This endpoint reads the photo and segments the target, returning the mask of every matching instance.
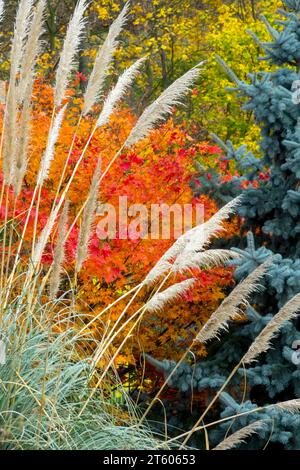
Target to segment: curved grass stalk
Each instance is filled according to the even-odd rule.
[[[138,316],[133,325],[130,329],[128,334],[127,334],[119,347],[109,362],[109,363],[102,374],[98,380],[96,385],[90,395],[89,400],[93,397],[97,389],[110,368],[114,362],[117,356],[141,319],[141,318],[147,309],[147,304],[138,309],[132,316],[128,318],[116,332],[112,336],[110,331],[110,336],[106,342],[105,346],[101,345],[101,349],[95,352],[93,360],[96,364],[103,356],[106,351],[113,341],[126,326],[137,316]],[[167,280],[170,274],[165,277],[156,291],[155,294],[157,294],[163,286]],[[87,402],[82,409],[80,413],[83,413],[87,405]]]

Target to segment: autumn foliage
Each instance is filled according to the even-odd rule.
[[[121,155],[104,178],[99,191],[99,201],[117,206],[119,196],[127,196],[129,204],[142,204],[149,208],[153,204],[204,204],[204,215],[207,220],[217,209],[215,203],[207,197],[194,198],[190,185],[195,169],[195,160],[199,158],[203,162],[219,161],[220,151],[217,147],[198,142],[170,119],[167,123],[163,125],[129,151]],[[128,340],[122,353],[118,357],[118,363],[136,363],[142,350],[159,358],[180,358],[183,349],[189,345],[196,333],[216,308],[233,282],[230,268],[216,268],[195,273],[198,279],[192,294],[188,294],[185,299],[157,314],[145,314],[133,338]],[[95,225],[89,248],[89,256],[77,278],[78,302],[77,309],[89,319],[140,282],[174,240],[133,238],[121,239],[117,237],[113,240],[99,240]],[[133,113],[126,107],[113,115],[108,126],[97,129],[69,191],[70,214],[75,217],[87,195],[98,156],[101,155],[105,167],[126,138],[136,119]],[[12,192],[9,196],[12,200],[7,218],[11,217],[14,209],[18,222],[18,232],[22,229],[31,200],[42,153],[45,147],[51,118],[52,88],[38,80],[35,87],[29,167],[22,193],[14,202]],[[80,100],[74,97],[62,127],[49,177],[43,188],[38,215],[38,232],[44,227],[56,196],[56,192],[75,132],[74,118],[80,107]],[[64,188],[80,155],[93,126],[94,120],[91,114],[79,126],[61,188]],[[66,245],[65,273],[61,285],[61,293],[67,296],[73,274],[80,219],[79,223],[69,228],[70,233]],[[128,302],[127,298],[116,304],[90,326],[95,337],[99,338],[104,329],[116,322]],[[24,247],[23,259],[29,259],[36,212],[35,205],[31,211]],[[52,261],[56,235],[54,231],[42,258],[45,272]],[[143,304],[150,292],[142,291],[134,301],[134,311]],[[228,236],[236,229],[235,223],[227,224]],[[5,217],[5,206],[1,207],[1,219]],[[198,354],[205,354],[205,350],[199,346]],[[113,347],[118,348],[120,341],[119,337]],[[132,310],[128,309],[125,320]],[[129,332],[124,328],[124,337]]]

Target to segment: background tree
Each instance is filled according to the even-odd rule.
[[[275,11],[281,0],[263,0],[247,2],[236,0],[175,0],[167,3],[163,0],[144,1],[139,0],[132,3],[126,29],[121,37],[121,43],[126,47],[120,47],[116,53],[115,69],[112,69],[112,78],[143,54],[147,59],[144,70],[133,91],[127,98],[128,104],[137,112],[159,94],[172,81],[201,60],[207,61],[198,87],[194,90],[186,107],[178,112],[178,120],[184,118],[190,132],[198,138],[207,138],[208,132],[215,131],[223,139],[231,138],[236,144],[247,143],[252,150],[257,150],[258,128],[254,123],[252,112],[242,113],[240,107],[241,101],[226,92],[225,87],[231,83],[217,65],[215,59],[215,53],[219,54],[238,74],[241,79],[246,79],[249,64],[258,71],[262,65],[257,61],[258,47],[246,31],[250,28],[263,39],[268,39],[262,23],[258,19],[260,13],[264,13],[269,18]],[[85,87],[85,80],[98,47],[104,40],[111,22],[125,4],[125,0],[96,0],[91,3],[87,13],[89,26],[84,37],[78,62],[79,80],[77,92],[80,96]],[[50,77],[54,75],[64,34],[75,0],[48,0],[45,38],[45,50],[40,61],[40,76]],[[1,54],[3,59],[1,70],[2,79],[6,79],[9,67],[9,58],[8,54],[16,0],[7,0],[7,16],[3,33],[6,39]]]

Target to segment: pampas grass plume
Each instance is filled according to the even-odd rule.
[[[145,58],[143,58],[136,61],[132,66],[125,70],[118,80],[115,86],[109,93],[107,97],[104,102],[103,107],[96,124],[97,127],[107,124],[108,121],[113,112],[118,101],[122,98],[129,88],[133,80],[139,71],[141,65]]]
[[[91,232],[94,217],[97,205],[97,199],[99,186],[99,182],[101,173],[101,158],[99,158],[92,180],[89,194],[86,205],[83,212],[82,221],[78,238],[78,243],[76,257],[76,272],[79,272],[82,266],[88,255],[88,248]]]
[[[59,288],[62,265],[64,261],[65,257],[65,246],[67,231],[69,203],[68,199],[65,203],[63,210],[60,217],[57,229],[57,242],[54,251],[52,271],[50,279],[50,295],[52,299],[55,298]]]
[[[55,83],[56,81],[54,96],[54,101],[55,107],[60,107],[65,96],[71,73],[74,67],[74,60],[79,48],[80,42],[83,32],[85,24],[84,15],[88,5],[86,0],[79,0],[74,12],[73,16],[69,24],[65,38],[62,52],[61,53],[60,59],[56,74]]]
[[[296,317],[300,309],[300,293],[299,293],[286,303],[279,311],[269,322],[257,337],[251,345],[247,352],[244,356],[242,360],[243,364],[249,364],[255,360],[262,353],[267,351],[271,346],[271,342],[273,338],[277,335],[285,323]]]
[[[221,331],[227,329],[228,322],[233,319],[239,314],[241,305],[247,306],[248,300],[251,294],[259,289],[258,281],[265,275],[266,271],[269,266],[269,262],[267,261],[252,272],[240,283],[233,290],[223,301],[216,311],[214,312],[198,334],[195,340],[204,343],[213,338],[216,338]]]
[[[196,279],[192,278],[181,282],[177,283],[166,289],[162,292],[160,292],[154,295],[151,300],[147,302],[146,307],[148,312],[156,312],[160,311],[168,304],[183,296],[193,285]]]
[[[202,62],[190,70],[174,82],[150,105],[146,108],[138,120],[136,124],[130,133],[126,141],[125,146],[128,147],[133,145],[146,136],[158,123],[163,121],[165,117],[171,114],[174,106],[181,104],[180,99],[188,92],[199,76],[199,70],[203,62]]]
[[[211,450],[220,450],[222,451],[231,449],[239,444],[245,443],[245,438],[246,438],[256,433],[263,428],[266,424],[266,420],[258,420],[242,428],[226,438],[214,448]]]
[[[129,2],[127,2],[118,17],[111,25],[108,33],[103,45],[99,48],[89,80],[87,86],[84,97],[83,115],[85,116],[91,109],[101,94],[106,77],[115,51],[118,45],[117,38],[122,30],[127,20],[127,16],[129,7]]]
[[[62,124],[66,107],[66,104],[57,114],[55,118],[54,123],[49,133],[46,148],[41,161],[40,168],[37,180],[37,185],[42,185],[45,179],[47,178],[49,171],[54,155],[55,149],[55,145],[57,141]]]

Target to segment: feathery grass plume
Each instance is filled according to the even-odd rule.
[[[33,270],[37,268],[39,264],[48,239],[55,223],[56,219],[58,215],[58,206],[53,210],[52,210],[46,224],[42,230],[36,243],[34,247],[32,258],[32,264]]]
[[[180,236],[166,252],[162,256],[155,265],[150,271],[144,279],[142,283],[146,286],[149,286],[155,283],[157,280],[159,278],[168,271],[172,269],[173,263],[172,263],[180,254],[183,250],[187,243],[189,243],[189,238],[192,232],[199,228],[201,226],[197,226]],[[203,224],[200,225],[203,226]]]
[[[82,221],[78,238],[78,243],[76,255],[76,272],[79,272],[82,266],[88,255],[88,248],[91,232],[92,226],[97,205],[97,199],[101,173],[101,158],[99,158],[92,180],[89,194],[86,205],[83,212]]]
[[[6,98],[6,105],[4,121],[4,138],[3,161],[2,167],[3,171],[3,176],[4,184],[10,185],[14,178],[15,166],[16,140],[17,140],[17,108],[16,91],[15,84],[12,84],[9,89],[8,94]]]
[[[181,235],[167,251],[163,255],[145,278],[143,282],[144,285],[152,285],[159,277],[172,268],[171,262],[174,261],[185,251],[185,256],[190,257],[195,255],[196,248],[199,251],[203,249],[209,242],[211,238],[221,231],[223,227],[222,222],[231,215],[238,204],[240,203],[241,197],[239,196],[231,201],[223,207],[206,222],[200,224]],[[183,263],[184,257],[181,257]],[[188,251],[185,250],[189,247]]]
[[[29,32],[32,18],[32,12],[33,0],[21,0],[17,11],[14,29],[14,34],[12,43],[11,54],[10,82],[15,81],[20,68],[21,64],[24,55],[26,42],[26,38]]]
[[[129,7],[129,2],[127,2],[117,18],[110,27],[106,38],[103,44],[98,51],[85,93],[84,97],[83,116],[85,116],[91,109],[100,96],[103,88],[104,82],[106,77],[115,51],[118,45],[117,38],[122,30],[127,20],[127,15]]]
[[[32,80],[32,76],[29,83],[28,83],[21,113],[20,121],[18,124],[18,130],[16,148],[15,169],[15,173],[13,182],[14,192],[17,197],[20,193],[24,177],[27,169],[28,163],[28,149],[30,137],[31,125],[32,94],[32,88],[33,84]]]
[[[226,438],[215,447],[211,450],[228,450],[234,447],[239,444],[245,443],[245,439],[253,434],[258,433],[259,429],[260,430],[267,425],[265,420],[258,420],[242,428]]]
[[[157,312],[163,309],[165,305],[173,301],[174,301],[182,296],[192,287],[196,280],[195,278],[192,278],[173,285],[162,292],[156,294],[147,302],[146,307],[147,311],[152,312]]]
[[[57,242],[54,251],[52,271],[50,279],[50,295],[53,300],[55,298],[59,288],[61,272],[63,263],[65,258],[65,246],[67,231],[68,216],[69,206],[69,202],[67,199],[60,217],[57,229]]]
[[[234,213],[237,207],[241,203],[242,196],[238,196],[220,209],[206,222],[196,230],[190,233],[189,243],[187,243],[182,253],[182,256],[188,256],[189,252],[202,251],[210,243],[212,238],[218,235],[225,230],[223,223]]]
[[[48,177],[49,170],[54,156],[55,149],[55,145],[57,141],[61,127],[65,111],[67,104],[60,109],[55,118],[54,123],[49,133],[46,148],[43,154],[37,179],[37,186],[41,186],[46,178]]]
[[[183,253],[179,255],[172,266],[172,271],[175,273],[184,273],[184,272],[199,268],[204,268],[206,269],[214,267],[223,265],[233,258],[237,258],[242,256],[229,250],[219,249],[212,249],[201,252],[198,252],[190,250],[186,255]]]
[[[188,92],[199,76],[200,68],[203,62],[201,62],[174,82],[150,105],[146,108],[131,131],[125,143],[125,147],[129,147],[133,145],[143,138],[154,128],[156,124],[164,120],[166,116],[172,114],[172,108],[176,105],[180,105],[181,103],[180,98]]]
[[[33,0],[20,0],[15,22],[11,53],[11,60],[10,75],[8,91],[6,102],[6,106],[4,124],[4,134],[3,171],[4,184],[11,184],[14,179],[15,165],[15,160],[17,133],[17,99],[16,82],[24,52],[25,43],[31,21],[31,13],[33,2]]]
[[[115,86],[109,93],[107,97],[104,102],[101,112],[97,121],[96,126],[99,127],[107,123],[116,106],[118,102],[124,95],[130,86],[133,80],[137,74],[142,63],[146,59],[141,58],[128,68],[123,73],[119,78]]]
[[[256,338],[244,356],[242,360],[243,364],[249,364],[256,359],[259,354],[268,350],[271,346],[271,342],[274,336],[278,334],[282,326],[288,321],[296,317],[300,309],[300,293],[298,293],[282,307],[279,311],[269,322],[266,326]]]
[[[220,223],[229,218],[235,211],[238,206],[241,202],[243,198],[243,195],[240,195],[230,201],[225,205],[218,210],[209,220],[208,222],[215,223]]]
[[[73,16],[68,26],[68,27],[56,74],[55,81],[54,103],[55,107],[59,107],[64,99],[69,80],[70,75],[74,67],[74,60],[79,48],[80,42],[85,24],[83,16],[88,5],[86,0],[79,0],[74,12]]]
[[[28,91],[28,85],[32,80],[34,73],[34,68],[36,59],[40,51],[40,38],[43,32],[43,25],[46,2],[46,0],[40,0],[37,5],[36,10],[33,17],[28,35],[20,69],[20,76],[17,90],[18,102],[22,103],[27,95]]]
[[[259,289],[258,281],[264,276],[270,264],[267,260],[266,262],[260,265],[241,282],[234,289],[223,301],[217,309],[211,316],[196,337],[195,341],[204,343],[213,338],[216,338],[222,330],[227,330],[228,322],[236,317],[240,312],[240,306],[247,306],[249,297],[251,294]]]
[[[279,402],[275,404],[267,406],[269,407],[267,408],[275,408],[278,410],[285,412],[294,413],[298,413],[300,409],[300,399],[292,399],[283,402]]]
[[[167,260],[174,259],[181,254],[188,254],[189,251],[194,252],[203,250],[209,243],[212,237],[220,233],[221,230],[224,230],[223,223],[234,211],[237,205],[240,203],[241,197],[239,196],[231,201],[214,214],[207,222],[200,224],[187,232],[180,237],[178,239],[169,250],[165,253],[161,259],[164,261]]]

